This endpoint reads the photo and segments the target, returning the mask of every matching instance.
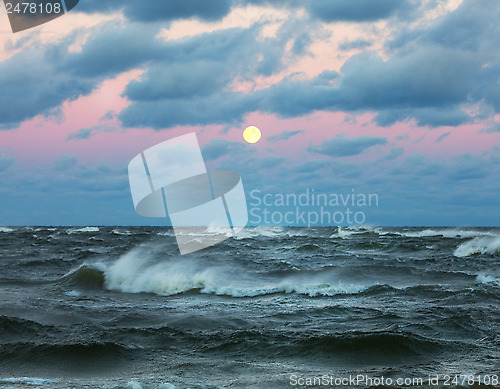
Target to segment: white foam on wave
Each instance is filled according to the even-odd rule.
[[[207,294],[224,295],[234,297],[252,297],[277,293],[294,293],[312,296],[334,296],[332,295],[358,293],[372,286],[346,284],[334,279],[325,280],[323,275],[314,275],[307,277],[289,277],[278,282],[274,282],[258,277],[252,278],[242,269],[228,265],[209,265],[195,259],[167,259],[159,262],[151,259],[150,254],[141,248],[137,248],[124,255],[110,266],[100,265],[105,275],[105,287],[111,290],[130,293],[154,293],[160,295],[173,295],[196,290],[200,293]]]
[[[71,234],[77,233],[94,232],[98,232],[100,231],[99,227],[95,227],[89,226],[88,227],[76,228],[74,228],[66,230],[66,233]]]
[[[11,378],[0,378],[0,383],[11,384],[20,384],[37,386],[49,384],[51,384],[61,381],[57,379],[50,379],[31,377],[13,377]]]
[[[128,381],[126,388],[129,389],[143,389],[140,383],[136,381],[130,381],[129,383]]]
[[[123,231],[121,230],[113,229],[112,232],[113,234],[118,235],[123,235],[128,236],[132,234],[131,232],[127,230]]]
[[[135,249],[122,256],[120,259],[104,271],[106,280],[105,284],[108,289],[131,293],[139,293],[143,292],[154,293],[162,295],[171,295],[180,293],[195,289],[202,289],[210,280],[211,275],[209,270],[199,270],[194,268],[188,261],[180,262],[166,262],[152,263],[147,253],[142,250]]]
[[[461,244],[455,251],[454,254],[457,257],[465,257],[477,254],[493,254],[500,253],[500,237],[496,236],[497,237],[477,237],[471,240]]]
[[[15,230],[11,228],[5,227],[0,227],[0,233],[5,233],[14,232]]]
[[[357,234],[363,233],[365,231],[359,231],[348,229],[343,229],[340,227],[338,227],[337,231],[333,233],[330,237],[331,238],[336,238],[347,239],[351,236]]]
[[[168,231],[163,232],[159,232],[158,231],[157,236],[174,236],[174,232],[170,230]]]
[[[255,227],[247,227],[237,233],[234,238],[238,240],[245,239],[254,238],[259,236],[270,237],[270,238],[275,237],[279,237],[287,235],[288,232],[282,227],[276,226],[259,226]]]
[[[499,286],[500,286],[500,277],[496,277],[492,275],[483,274],[479,274],[476,278],[476,281],[480,283],[489,284],[495,284]]]
[[[135,381],[131,381],[127,383],[126,389],[143,389],[143,387],[139,382]],[[174,385],[169,383],[163,383],[156,387],[156,389],[177,389],[179,388]]]
[[[347,239],[354,235],[369,233],[375,233],[382,236],[387,235],[393,232],[384,232],[381,228],[370,225],[360,225],[358,226],[351,226],[343,228],[339,226],[335,232],[329,238],[338,238]]]
[[[242,287],[218,284],[210,284],[200,290],[201,293],[235,297],[255,297],[278,293],[297,294],[307,295],[311,297],[320,296],[333,296],[343,294],[350,294],[362,292],[366,287],[344,284],[340,282],[336,284],[324,283],[312,280],[308,282],[301,281],[294,279],[287,279],[276,285],[256,285],[252,287]]]
[[[469,238],[483,236],[496,236],[488,231],[471,230],[449,229],[440,229],[436,230],[432,229],[426,229],[419,231],[397,232],[393,233],[399,235],[406,237],[438,237],[440,236],[446,238]]]
[[[39,227],[34,230],[35,232],[46,231],[52,232],[57,231],[57,228],[53,227]]]

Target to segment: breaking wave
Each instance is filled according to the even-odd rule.
[[[75,228],[67,229],[66,232],[68,234],[82,233],[89,232],[93,233],[98,232],[100,231],[99,227],[93,227],[87,226],[89,227]]]
[[[290,294],[294,293],[311,296],[332,296],[342,294],[352,294],[362,292],[375,285],[357,285],[336,281],[326,281],[316,276],[300,277],[289,277],[277,282],[266,281],[258,278],[251,279],[243,274],[238,274],[238,270],[229,266],[208,266],[196,261],[184,259],[182,261],[177,259],[155,262],[145,251],[138,249],[134,249],[124,255],[111,265],[98,264],[81,266],[58,281],[73,286],[107,288],[105,289],[128,293],[152,293],[165,296],[191,292],[238,297],[253,297],[279,293]],[[234,284],[227,280],[235,280]]]
[[[466,242],[462,244],[455,250],[454,255],[457,257],[467,257],[472,255],[481,254],[495,254],[500,252],[500,237],[478,237],[474,239]]]

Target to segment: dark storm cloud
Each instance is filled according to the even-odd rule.
[[[404,31],[392,44],[393,53],[387,61],[374,52],[363,52],[352,57],[343,65],[334,83],[320,78],[304,81],[285,80],[261,93],[264,102],[261,109],[287,117],[310,113],[317,110],[370,111],[377,112],[376,120],[379,125],[387,126],[399,121],[414,119],[421,125],[433,127],[445,125],[456,126],[474,120],[461,108],[461,104],[485,101],[499,112],[500,108],[500,43],[496,37],[500,35],[500,28],[497,21],[500,16],[500,3],[492,1],[474,2],[469,0],[430,27],[416,31]],[[471,30],[463,28],[471,24]]]
[[[90,13],[95,12],[115,12],[122,9],[127,19],[146,22],[157,21],[169,21],[177,19],[196,18],[212,21],[221,19],[230,11],[232,0],[191,0],[173,1],[143,0],[139,1],[127,0],[113,1],[91,0],[86,0],[80,2],[76,10]]]
[[[0,63],[0,85],[2,89],[0,120],[2,127],[7,128],[39,114],[45,114],[67,100],[90,93],[102,80],[138,67],[145,70],[140,81],[132,81],[123,93],[132,103],[118,116],[124,127],[149,127],[160,129],[180,125],[232,124],[241,121],[245,114],[256,111],[268,112],[283,117],[295,117],[317,111],[376,112],[375,120],[379,125],[388,126],[398,121],[415,119],[418,124],[433,127],[445,125],[455,126],[475,120],[461,109],[463,104],[483,102],[500,112],[500,41],[495,37],[500,36],[500,2],[487,0],[480,2],[467,0],[456,9],[430,25],[412,29],[403,26],[388,48],[392,52],[386,61],[374,52],[361,52],[346,61],[339,72],[326,71],[312,79],[299,81],[291,76],[272,86],[247,93],[232,91],[233,80],[250,81],[257,75],[270,76],[284,69],[286,43],[293,41],[292,51],[302,52],[307,49],[313,24],[309,19],[300,20],[292,16],[278,30],[275,37],[263,38],[259,36],[261,25],[257,24],[247,29],[229,29],[168,41],[156,38],[161,26],[139,22],[124,23],[114,22],[94,28],[79,52],[70,52],[71,39],[47,46],[45,52],[34,49],[27,49]],[[306,8],[317,11],[322,7],[335,10],[347,17],[349,5],[357,2],[317,0],[306,3]],[[377,11],[389,16],[409,7],[406,2],[382,1]],[[111,9],[109,3],[89,1],[82,9]],[[194,12],[187,4],[174,6],[179,18]],[[279,2],[290,7],[300,7],[301,2]],[[121,7],[135,7],[138,2],[122,2]],[[223,1],[220,5],[220,13],[228,8]],[[367,4],[367,9],[375,12],[373,6]]]
[[[373,21],[390,17],[399,10],[405,10],[411,6],[410,2],[403,0],[380,0],[376,1],[370,0],[310,0],[305,3],[306,8],[312,16],[316,17],[326,22],[341,21]]]
[[[399,14],[405,15],[417,6],[413,2],[405,0],[379,0],[375,1],[369,0],[308,0],[304,1],[298,0],[235,0],[233,4],[242,5],[248,4],[269,5],[276,7],[304,7],[311,16],[325,22],[348,21],[362,22],[379,20]]]
[[[29,119],[39,114],[44,113],[60,105],[66,100],[76,99],[79,95],[89,93],[93,88],[93,84],[85,80],[71,77],[66,74],[57,74],[52,63],[48,61],[44,53],[37,49],[27,49],[0,63],[0,121],[4,128],[10,126],[14,127],[24,120]]]
[[[325,74],[308,81],[285,81],[262,92],[263,98],[266,102],[261,109],[277,113],[285,117],[309,113],[316,110],[379,111],[377,122],[381,125],[390,125],[397,121],[414,118],[421,124],[433,126],[444,125],[457,125],[467,121],[469,117],[458,107],[462,103],[467,102],[470,95],[475,89],[479,71],[482,63],[480,58],[457,50],[435,47],[429,47],[396,54],[390,59],[385,61],[374,53],[364,52],[350,58],[341,69],[338,85],[326,83]],[[336,78],[337,74],[332,74],[332,81]]]
[[[384,137],[378,137],[362,136],[351,138],[346,138],[344,133],[336,135],[333,139],[329,139],[322,142],[317,146],[310,146],[308,150],[321,154],[337,157],[344,157],[358,155],[362,153],[369,148],[378,145],[383,145],[387,143],[387,139]]]
[[[155,38],[158,29],[138,24],[123,26],[101,26],[94,30],[80,52],[68,53],[67,45],[62,44],[48,49],[48,57],[56,64],[58,71],[71,74],[75,78],[88,78],[110,76],[139,66],[148,61],[159,61],[171,54],[172,48],[167,48],[164,42]]]
[[[415,108],[397,108],[393,109],[379,110],[374,120],[381,126],[389,126],[399,121],[404,121],[412,118],[416,119],[419,125],[432,127],[447,126],[457,126],[462,124],[471,122],[473,118],[463,111],[458,104],[454,106]]]
[[[205,96],[216,92],[228,82],[228,73],[223,71],[223,67],[220,62],[201,60],[192,62],[185,64],[170,64],[151,66],[141,78],[141,81],[132,81],[126,88],[125,93],[129,99],[137,101],[154,101],[160,99],[180,99],[201,96]]]
[[[193,125],[235,123],[240,122],[244,116],[251,108],[256,106],[253,99],[249,96],[242,94],[228,92],[195,98],[189,99],[162,100],[146,102],[142,101],[135,102],[122,111],[119,117],[125,127],[150,127],[156,129],[160,129],[169,128],[178,125]]]
[[[114,1],[87,0],[81,2],[76,9],[81,12],[115,12],[122,9],[127,19],[144,22],[169,21],[183,19],[196,18],[209,21],[219,20],[226,16],[234,6],[244,6],[249,4],[293,8],[304,7],[312,17],[319,19],[325,22],[344,21],[373,21],[390,17],[398,13],[405,13],[414,7],[411,1],[403,0],[310,0],[305,1],[291,0],[199,0],[167,1],[148,0],[136,1],[128,0]]]
[[[255,27],[248,29],[229,29],[164,43],[165,58],[150,65],[140,81],[132,81],[126,89],[125,94],[133,103],[118,115],[125,127],[142,127],[146,126],[159,129],[180,125],[198,125],[220,123],[238,123],[246,113],[258,110],[260,95],[232,91],[230,85],[237,76],[242,80],[251,79],[255,74],[270,75],[282,69],[282,59],[286,40],[290,38],[288,31],[291,27],[285,23],[273,39],[257,40],[259,29]]]

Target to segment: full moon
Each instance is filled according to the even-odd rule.
[[[253,126],[249,126],[244,130],[243,135],[244,140],[249,143],[255,143],[259,141],[261,137],[261,132],[257,127]]]

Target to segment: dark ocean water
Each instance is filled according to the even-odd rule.
[[[463,374],[480,376],[500,373],[500,229],[357,228],[338,231],[333,228],[248,228],[236,239],[231,238],[213,247],[187,256],[179,256],[172,231],[166,228],[139,227],[73,228],[0,227],[0,388],[128,388],[132,389],[215,388],[291,388],[291,375],[298,377],[366,375],[371,377],[410,378]],[[457,387],[441,381],[439,387]]]

